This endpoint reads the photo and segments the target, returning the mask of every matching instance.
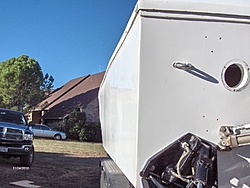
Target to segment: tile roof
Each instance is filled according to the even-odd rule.
[[[48,111],[41,119],[61,119],[67,115],[75,109],[78,108],[86,109],[88,105],[88,107],[93,105],[98,108],[98,103],[92,101],[98,100],[97,98],[100,85],[104,75],[104,72],[102,72],[97,74],[84,76],[79,78],[74,79],[68,82],[60,88],[51,93],[51,96],[45,100],[41,102],[35,110],[44,110]],[[92,116],[94,114],[97,112],[92,112]],[[93,107],[92,107],[92,111],[94,111]],[[92,103],[92,105],[89,104]]]

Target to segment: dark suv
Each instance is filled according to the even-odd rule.
[[[30,129],[30,127],[23,113],[16,111],[11,110],[3,109],[0,108],[0,155],[8,159],[12,157],[20,157],[20,161],[21,165],[29,167],[32,165],[34,158],[33,134],[33,133]]]

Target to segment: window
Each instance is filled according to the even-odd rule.
[[[36,129],[40,129],[40,125],[36,125],[32,128]]]
[[[50,128],[46,126],[41,126],[42,130],[50,130]]]

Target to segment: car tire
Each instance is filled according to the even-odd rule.
[[[34,159],[34,147],[32,147],[29,152],[25,155],[20,157],[20,164],[27,167],[31,167],[33,163]]]
[[[61,140],[62,138],[60,134],[56,134],[55,136],[54,134],[54,139],[57,140]]]

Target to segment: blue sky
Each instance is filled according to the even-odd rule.
[[[54,77],[54,88],[60,87],[67,82],[72,79],[89,74],[94,74],[105,70],[109,60],[125,28],[131,14],[136,4],[136,0],[0,0],[0,63],[13,57],[17,57],[24,54],[38,61],[44,74],[47,73]]]

